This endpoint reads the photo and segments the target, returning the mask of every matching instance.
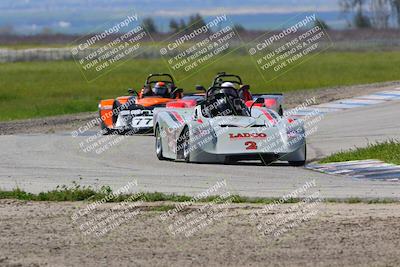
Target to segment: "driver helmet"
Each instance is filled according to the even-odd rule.
[[[166,96],[168,92],[168,89],[165,83],[166,82],[157,82],[152,90],[155,95],[164,96]]]
[[[223,93],[225,94],[231,98],[235,98],[237,96],[231,91],[236,90],[236,89],[234,84],[230,82],[223,82],[225,83],[221,84],[221,90],[218,92]]]
[[[225,82],[221,84],[221,87],[225,87],[226,88],[230,87],[231,88],[235,88],[235,85],[231,82]]]

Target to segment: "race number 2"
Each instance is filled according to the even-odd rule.
[[[257,150],[257,146],[256,142],[251,141],[247,141],[246,143],[245,141],[246,150]]]

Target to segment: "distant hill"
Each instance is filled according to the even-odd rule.
[[[238,23],[249,29],[272,29],[277,27],[287,20],[303,12],[317,11],[317,16],[325,21],[334,28],[342,28],[345,24],[341,17],[336,0],[304,0],[300,1],[292,0],[224,0],[220,1],[206,0],[130,0],[68,0],[64,1],[44,0],[26,0],[22,1],[8,0],[0,0],[0,31],[9,29],[21,34],[32,34],[39,33],[45,30],[60,33],[78,34],[90,32],[107,22],[113,21],[117,22],[128,13],[134,10],[142,17],[152,17],[161,31],[168,31],[169,19],[187,19],[189,15],[199,12],[205,17],[214,15],[225,11],[230,17],[233,22]]]

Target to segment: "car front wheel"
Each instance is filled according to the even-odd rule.
[[[189,129],[187,128],[186,127],[182,135],[184,137],[183,144],[183,158],[185,161],[186,162],[190,162],[190,142]]]
[[[165,160],[165,157],[163,156],[162,145],[162,138],[159,127],[157,125],[155,134],[156,138],[156,141],[155,146],[157,158],[160,160]]]
[[[289,164],[292,166],[304,166],[306,164],[307,148],[306,144],[305,143],[304,156],[304,160],[298,161],[289,161]]]

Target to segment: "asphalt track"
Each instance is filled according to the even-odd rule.
[[[324,174],[298,167],[291,167],[282,162],[267,166],[257,163],[246,163],[234,165],[200,164],[190,164],[166,161],[158,161],[154,152],[154,136],[129,136],[103,153],[85,152],[81,149],[79,143],[84,142],[93,132],[85,136],[72,137],[69,133],[64,133],[29,135],[16,135],[0,136],[0,188],[5,189],[21,188],[30,192],[38,192],[52,189],[59,185],[71,185],[73,181],[83,185],[90,185],[98,189],[101,185],[109,185],[115,189],[125,185],[136,178],[141,191],[186,194],[194,194],[204,191],[218,181],[225,179],[230,192],[246,196],[279,197],[294,190],[314,178],[321,197],[330,198],[346,198],[350,197],[373,198],[400,198],[400,182],[361,180]],[[308,160],[316,159],[344,149],[365,145],[370,142],[392,138],[400,139],[400,101],[392,101],[376,105],[327,114],[317,125],[318,129],[308,140]]]

